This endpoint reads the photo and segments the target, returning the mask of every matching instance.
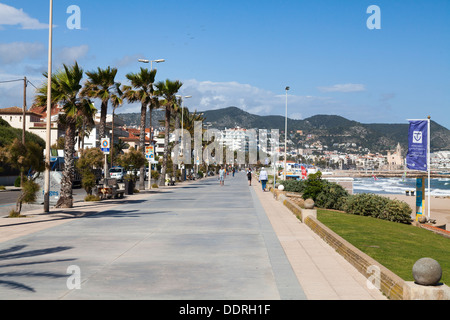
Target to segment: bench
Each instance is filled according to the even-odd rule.
[[[119,184],[117,183],[117,179],[103,179],[103,181],[98,185],[97,186],[97,196],[98,196],[102,199],[109,199],[113,198],[115,199],[124,197],[125,189],[125,188],[123,183]]]

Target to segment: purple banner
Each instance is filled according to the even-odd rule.
[[[409,138],[408,136],[409,145],[408,152],[406,158],[406,162],[407,168],[415,170],[423,171],[427,171],[427,154],[428,132],[428,120],[411,120],[409,128]]]

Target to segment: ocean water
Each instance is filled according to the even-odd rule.
[[[416,178],[376,178],[378,179],[370,178],[354,178],[353,187],[353,193],[358,193],[390,194],[405,194],[405,191],[416,190]],[[431,196],[450,196],[450,178],[438,178],[434,179],[431,179]],[[425,184],[426,194],[428,194],[428,182],[425,178]]]

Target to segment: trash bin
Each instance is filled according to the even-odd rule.
[[[125,180],[125,194],[128,195],[132,195],[134,190],[134,182],[130,180]]]

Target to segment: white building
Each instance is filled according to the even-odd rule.
[[[46,122],[46,118],[44,118],[44,114],[35,111],[31,108],[30,110],[26,111],[25,116],[25,130],[29,132],[33,133],[40,137],[46,142],[47,137]],[[23,129],[23,108],[18,107],[13,107],[0,109],[0,118],[8,122],[13,128]],[[57,120],[57,116],[52,116],[51,123],[51,138],[50,143],[51,145],[55,143],[61,133],[61,132],[58,128]]]

